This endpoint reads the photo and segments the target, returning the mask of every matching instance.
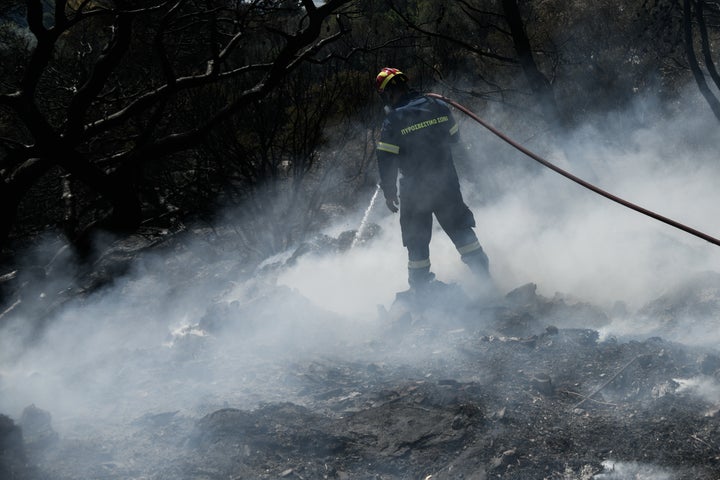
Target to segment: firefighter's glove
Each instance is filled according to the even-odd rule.
[[[393,196],[391,197],[386,197],[386,204],[389,210],[394,213],[398,212],[398,208],[399,202],[397,196]]]

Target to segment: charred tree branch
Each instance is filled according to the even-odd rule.
[[[476,45],[472,45],[459,39],[449,35],[424,29],[417,25],[413,22],[393,5],[391,3],[390,7],[406,24],[410,28],[424,35],[442,39],[457,45],[479,56],[490,58],[512,64],[516,64],[518,63],[516,59],[491,52]]]
[[[349,2],[349,0],[331,0],[314,10],[309,16],[310,22],[306,29],[292,36],[291,39],[277,55],[273,62],[260,65],[246,66],[227,73],[227,75],[236,75],[243,71],[263,69],[267,71],[265,78],[253,87],[242,92],[237,100],[220,110],[204,124],[192,130],[173,134],[160,139],[143,149],[140,156],[144,158],[176,152],[187,148],[204,137],[210,130],[252,102],[263,97],[277,85],[287,75],[304,61],[308,60],[318,49],[332,40],[336,40],[344,31],[323,39],[319,39],[322,22],[339,7]],[[190,87],[192,83],[204,84],[209,81],[210,76],[206,74],[183,79],[178,79],[177,88]],[[146,97],[146,105],[152,105],[154,100]],[[168,87],[162,87],[153,94],[157,96],[159,91]],[[136,104],[134,108],[139,108],[140,104]],[[182,85],[183,80],[188,85]]]
[[[66,132],[69,138],[76,138],[82,133],[84,118],[89,107],[103,89],[110,75],[127,51],[131,38],[131,16],[121,15],[116,23],[114,34],[105,50],[96,63],[92,73],[87,81],[80,89],[69,106]]]

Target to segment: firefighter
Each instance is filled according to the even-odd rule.
[[[397,69],[385,67],[376,77],[376,89],[385,104],[386,116],[376,148],[380,182],[387,206],[394,213],[400,211],[400,221],[403,244],[408,250],[408,280],[411,290],[418,291],[430,285],[435,276],[431,271],[429,246],[431,237],[434,214],[440,225],[455,245],[464,263],[483,280],[489,281],[489,263],[474,231],[475,223],[474,216],[463,200],[450,146],[458,141],[458,127],[447,104],[440,100],[421,95],[409,86],[407,76]],[[400,174],[398,198],[398,174]]]

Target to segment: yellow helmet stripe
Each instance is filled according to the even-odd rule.
[[[382,72],[386,75],[386,77],[383,81],[380,86],[380,90],[381,92],[384,91],[385,88],[389,82],[395,75],[396,74],[391,74],[386,72]]]

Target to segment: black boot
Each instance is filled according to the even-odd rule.
[[[411,289],[416,291],[425,289],[432,283],[435,278],[434,273],[430,272],[430,267],[414,268],[408,268],[408,282]]]
[[[462,255],[461,259],[477,277],[484,279],[490,279],[489,264],[489,259],[481,247],[480,247],[467,254]]]
[[[466,263],[478,281],[478,286],[477,295],[484,299],[498,298],[501,296],[498,288],[490,274],[489,269],[489,262],[488,258],[481,248],[461,257],[465,264]]]

